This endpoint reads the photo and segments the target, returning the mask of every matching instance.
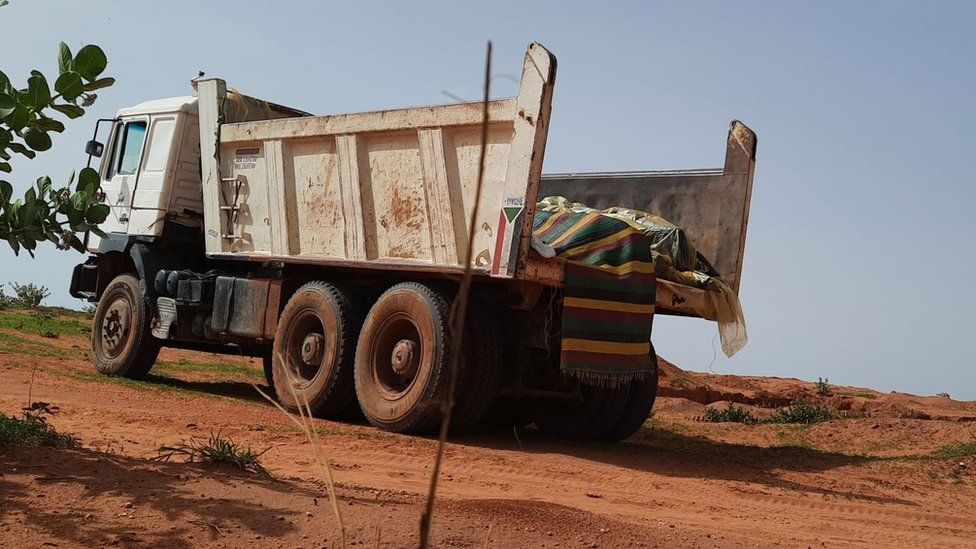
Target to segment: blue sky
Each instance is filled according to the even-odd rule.
[[[712,324],[696,319],[657,318],[654,339],[659,353],[685,368],[726,373],[828,378],[835,383],[976,399],[976,370],[972,357],[976,254],[976,181],[971,167],[976,149],[976,3],[952,2],[479,2],[150,2],[91,0],[84,2],[14,0],[0,12],[4,33],[2,71],[24,83],[31,68],[55,72],[57,43],[102,45],[119,84],[103,92],[87,117],[71,122],[50,151],[31,162],[16,162],[14,184],[20,192],[40,174],[62,179],[86,161],[82,150],[96,119],[143,100],[189,94],[188,81],[201,69],[250,94],[322,114],[450,102],[443,92],[471,99],[479,97],[485,40],[495,41],[496,96],[514,95],[523,50],[530,41],[540,41],[558,56],[559,68],[545,166],[546,172],[720,167],[729,119],[740,118],[759,134],[758,159],[741,294],[750,334],[750,344],[731,360],[721,354]],[[52,304],[77,305],[66,293],[71,267],[83,257],[47,247],[33,260],[0,250],[0,280],[35,281],[53,289]]]

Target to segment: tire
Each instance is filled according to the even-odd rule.
[[[497,324],[497,319],[488,307],[474,297],[470,299],[468,306],[463,345],[464,360],[460,365],[458,384],[451,424],[451,433],[462,433],[471,430],[485,417],[497,393],[503,370],[503,360],[502,337]]]
[[[288,410],[294,413],[306,403],[314,416],[327,418],[341,416],[355,401],[353,375],[355,342],[362,319],[361,307],[352,294],[338,286],[327,282],[315,281],[301,286],[288,301],[279,320],[273,346],[271,385],[280,403]]]
[[[132,379],[141,379],[146,376],[155,362],[162,343],[151,334],[151,310],[145,293],[144,282],[129,274],[116,276],[107,286],[100,299],[93,318],[92,337],[93,360],[96,371],[105,375],[120,376]]]
[[[628,438],[635,433],[643,426],[650,414],[656,399],[658,387],[658,362],[656,354],[652,345],[650,353],[651,363],[654,371],[641,380],[635,380],[631,382],[626,404],[620,418],[611,430],[601,438],[607,441],[618,442]]]
[[[534,406],[533,417],[536,424],[543,433],[560,437],[582,440],[601,440],[612,431],[622,416],[630,389],[629,385],[614,387],[595,386],[579,383],[579,387],[583,402],[573,405],[551,400],[538,401]]]
[[[390,288],[380,296],[367,315],[361,331],[356,351],[355,382],[356,394],[363,413],[372,425],[392,432],[430,432],[439,424],[442,416],[441,406],[448,381],[450,337],[448,318],[448,303],[444,294],[420,283],[400,283]]]

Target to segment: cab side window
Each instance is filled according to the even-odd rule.
[[[146,122],[141,121],[127,123],[121,135],[121,152],[116,169],[116,173],[120,175],[128,175],[135,174],[138,168],[146,132]]]

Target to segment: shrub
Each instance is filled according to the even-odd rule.
[[[818,395],[825,396],[831,396],[831,391],[828,382],[829,382],[829,378],[822,378],[818,377],[818,381],[816,383],[816,391]]]
[[[9,296],[5,294],[2,286],[0,286],[0,310],[3,310],[13,308],[16,306],[16,298],[13,296]]]
[[[170,458],[177,456],[183,457],[187,462],[201,462],[231,465],[244,471],[268,475],[267,470],[260,464],[259,457],[269,449],[259,452],[255,452],[249,447],[243,447],[228,439],[223,438],[218,434],[212,434],[206,442],[198,442],[193,440],[181,442],[173,446],[163,446],[159,448],[159,454],[155,459],[167,462]]]
[[[11,282],[10,285],[16,295],[15,306],[31,309],[35,309],[40,306],[44,299],[50,296],[51,292],[47,287],[32,283],[22,284]]]
[[[47,421],[47,416],[55,414],[57,410],[50,408],[49,404],[42,402],[36,402],[23,410],[22,417],[10,416],[0,413],[0,447],[4,447],[16,445],[31,446],[41,445],[55,447],[68,447],[77,445],[75,437],[57,432]]]
[[[813,424],[831,420],[834,419],[834,414],[830,408],[813,403],[806,402],[805,400],[794,400],[788,407],[778,410],[769,421],[772,423],[790,423]]]
[[[750,412],[742,407],[734,405],[732,402],[728,402],[725,409],[713,408],[706,408],[703,416],[696,417],[696,421],[704,422],[719,423],[729,422],[749,424],[750,425],[758,423],[758,419]]]

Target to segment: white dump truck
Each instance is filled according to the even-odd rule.
[[[306,400],[315,415],[344,418],[360,412],[374,425],[396,432],[427,432],[439,424],[446,387],[449,342],[451,306],[470,240],[474,281],[456,395],[455,431],[463,431],[482,421],[536,423],[542,431],[581,439],[620,440],[633,434],[649,415],[657,390],[657,361],[647,339],[623,345],[575,342],[577,353],[601,352],[610,357],[641,354],[637,375],[593,381],[564,372],[559,361],[571,344],[560,334],[569,261],[559,255],[559,243],[538,238],[538,200],[555,194],[598,208],[621,205],[663,216],[684,229],[713,276],[737,293],[752,186],[756,137],[743,123],[731,124],[723,169],[542,175],[556,70],[555,56],[535,42],[527,48],[518,97],[491,101],[487,107],[488,134],[480,208],[472,225],[482,141],[483,104],[475,103],[320,116],[242,95],[218,79],[198,79],[192,96],[149,101],[117,112],[104,145],[93,138],[86,150],[100,161],[100,180],[111,213],[101,228],[107,236],[86,235],[90,257],[73,271],[71,295],[98,303],[92,333],[94,364],[99,373],[140,379],[150,372],[161,346],[263,357],[268,380],[282,404],[293,410]],[[649,334],[653,313],[719,318],[717,289],[654,276],[640,260],[628,262],[626,273],[642,273],[652,302],[616,307]],[[585,332],[587,319],[603,314],[584,289],[573,299],[590,308],[574,328]]]

